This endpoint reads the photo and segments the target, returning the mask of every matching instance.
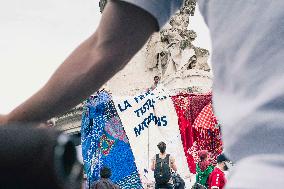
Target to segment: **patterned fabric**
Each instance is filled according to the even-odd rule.
[[[91,97],[86,101],[83,109],[81,133],[82,149],[85,173],[87,174],[88,184],[90,186],[99,179],[99,171],[102,166],[108,166],[112,171],[112,175],[110,179],[117,184],[123,189],[142,188],[141,181],[138,175],[137,169],[134,161],[134,157],[125,132],[112,100],[109,94],[103,91],[96,96]],[[128,178],[132,178],[131,188],[127,182]]]
[[[222,153],[223,149],[223,145],[221,137],[220,126],[217,122],[217,120],[213,113],[212,105],[211,102],[209,104],[205,106],[196,119],[193,125],[193,129],[195,134],[195,141],[196,145],[194,145],[191,149],[192,154],[196,162],[197,160],[198,162],[197,152],[201,150],[207,150],[210,154],[209,161],[213,164],[215,165],[216,163],[217,156]]]
[[[143,188],[142,183],[147,183],[152,176],[152,171],[149,171],[150,159],[156,153],[157,149],[156,144],[161,141],[165,141],[168,145],[167,152],[173,154],[180,170],[184,176],[188,173],[186,163],[192,173],[196,172],[196,164],[198,161],[198,152],[201,150],[206,150],[210,153],[209,160],[211,164],[216,164],[216,158],[223,150],[220,129],[217,124],[217,120],[212,111],[211,94],[200,95],[192,94],[182,94],[168,98],[166,92],[159,87],[153,91],[133,97],[125,98],[120,99],[116,98],[115,106],[109,95],[104,92],[99,93],[98,96],[91,97],[86,101],[82,118],[82,146],[85,168],[90,184],[99,179],[99,169],[104,165],[110,167],[113,173],[111,179],[122,188]],[[120,118],[122,115],[123,121],[124,129]],[[185,154],[184,160],[180,154]],[[177,131],[174,126],[178,125]],[[119,112],[119,116],[116,108],[117,106]],[[177,117],[173,116],[176,112]],[[137,167],[140,169],[138,174]],[[179,145],[184,147],[178,148]],[[133,153],[135,156],[135,164],[134,159]]]
[[[212,164],[216,164],[216,157],[222,152],[223,148],[221,139],[221,135],[219,127],[216,127],[217,123],[217,120],[213,113],[211,101],[212,101],[212,97],[211,92],[207,94],[180,94],[172,97],[178,117],[178,122],[180,129],[182,142],[187,155],[187,162],[192,173],[196,173],[196,164],[198,161],[198,152],[201,150],[207,150],[210,154],[209,160]]]
[[[189,153],[193,156],[195,162],[199,161],[198,152],[201,150],[206,150],[210,153],[208,160],[210,163],[215,165],[216,163],[217,156],[222,153],[223,149],[223,145],[221,137],[220,126],[217,122],[217,120],[212,111],[212,106],[210,102],[201,112],[196,119],[194,124],[193,127],[194,136],[195,140],[192,147],[189,149]]]
[[[209,165],[206,169],[202,171],[200,168],[198,162],[196,165],[196,182],[208,188],[208,178],[211,172],[213,171],[214,167],[213,165]]]
[[[172,96],[172,100],[174,104],[175,108],[178,118],[178,123],[180,131],[181,138],[183,145],[184,151],[186,155],[188,165],[191,173],[195,173],[195,164],[194,160],[191,155],[188,154],[187,151],[193,144],[193,136],[191,119],[190,108],[190,95],[188,94],[181,94],[176,96]]]
[[[210,102],[212,101],[212,97],[211,93],[207,93],[209,94],[190,94],[190,107],[191,123],[193,124],[195,120],[204,107]]]
[[[124,186],[125,189],[133,189],[133,186],[138,185],[136,184],[142,182],[140,181],[140,177],[138,176],[137,172],[134,172],[134,173],[128,176],[123,178],[122,180],[118,181],[117,182],[118,185],[120,186]]]
[[[190,174],[187,164],[185,151],[184,151],[178,124],[178,120],[173,103],[167,92],[162,86],[158,86],[155,90],[146,92],[135,96],[121,97],[115,99],[115,104],[127,135],[134,155],[136,164],[140,175],[141,175],[143,185],[146,189],[148,183],[152,183],[154,180],[154,175],[150,168],[152,161],[152,159],[158,151],[157,144],[163,140],[167,145],[166,152],[175,158],[178,171],[180,175],[184,178]]]
[[[172,100],[175,106],[176,112],[178,116],[179,119],[178,119],[180,131],[183,138],[187,139],[186,134],[192,135],[191,134],[191,128],[190,109],[190,101],[188,93],[183,95],[175,96],[172,97]],[[185,140],[184,143],[187,146],[191,146],[193,142],[190,137],[190,140]],[[188,131],[187,129],[189,128],[190,130]]]
[[[223,145],[220,136],[220,132],[213,132],[209,130],[205,131],[199,133],[199,135],[193,145],[188,151],[188,153],[192,155],[196,163],[198,160],[198,151],[203,150],[205,149],[209,151],[210,157],[209,155],[208,161],[214,165],[216,164],[216,162],[217,156],[221,154],[223,150]]]
[[[217,125],[217,120],[213,113],[211,101],[209,104],[205,106],[199,114],[197,118],[195,120],[193,126],[193,128],[198,129],[198,128],[209,129],[214,130],[216,125]]]

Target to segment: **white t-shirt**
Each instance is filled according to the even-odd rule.
[[[215,113],[222,124],[222,130],[225,149],[226,154],[236,163],[234,174],[229,178],[227,188],[278,188],[284,185],[284,140],[284,36],[284,0],[278,0],[198,0],[199,7],[210,30],[213,50],[212,59],[214,79],[213,86],[213,101]],[[147,11],[156,18],[161,28],[169,18],[182,4],[182,0],[122,0],[136,5]]]
[[[161,28],[165,25],[172,15],[176,13],[176,12],[182,5],[183,4],[183,0],[121,0],[119,1],[124,1],[130,3],[139,7],[145,10],[149,13],[156,18],[156,19],[160,29]]]
[[[212,64],[214,77],[213,92],[213,102],[215,112],[218,118],[222,123],[222,129],[225,151],[230,158],[236,162],[234,174],[230,177],[227,188],[281,188],[284,184],[284,71],[284,0],[239,0],[235,1],[221,0],[199,0],[198,4],[211,33],[213,51],[212,56]]]

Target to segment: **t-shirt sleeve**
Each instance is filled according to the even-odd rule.
[[[199,9],[202,14],[203,17],[206,24],[208,24],[208,7],[209,1],[207,0],[199,0],[197,1],[198,7]]]
[[[178,9],[182,6],[184,0],[119,0],[122,1],[127,2],[139,7],[151,14],[156,20],[158,24],[159,29],[160,29],[166,24],[173,14],[175,14]]]

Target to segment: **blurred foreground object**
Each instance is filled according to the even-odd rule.
[[[0,189],[79,189],[82,181],[82,166],[77,159],[75,146],[71,138],[68,136],[52,129],[34,128],[29,128],[21,126],[11,126],[7,127],[3,126],[0,130]]]

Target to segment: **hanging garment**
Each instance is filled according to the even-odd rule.
[[[192,127],[190,109],[190,94],[178,94],[180,95],[172,96],[172,100],[174,104],[177,116],[178,116],[178,123],[180,131],[181,138],[183,145],[184,152],[186,155],[188,165],[191,173],[195,173],[195,163],[193,157],[189,154],[187,153],[188,149],[192,146],[193,142],[193,138]]]
[[[83,110],[82,119],[81,135],[82,147],[82,154],[83,156],[85,173],[87,174],[88,184],[90,186],[99,179],[99,171],[102,166],[108,166],[112,172],[111,180],[123,189],[130,189],[133,187],[138,189],[142,188],[140,177],[139,177],[132,152],[125,132],[110,95],[104,91],[99,93],[96,97],[90,97],[86,102]]]
[[[211,93],[207,93],[209,94],[190,94],[190,115],[192,125],[199,114],[206,105],[212,101],[212,97]]]
[[[208,129],[213,130],[217,129],[215,127],[217,124],[217,119],[214,115],[212,110],[212,103],[210,102],[209,104],[205,106],[199,114],[197,118],[196,118],[194,122],[193,127],[194,128],[198,130],[199,128],[204,129]]]
[[[182,93],[172,97],[172,98],[178,118],[178,122],[181,134],[181,138],[186,155],[188,164],[191,172],[196,174],[196,164],[198,160],[198,151],[203,149],[205,150],[209,150],[212,157],[211,157],[210,161],[215,162],[217,155],[221,153],[222,149],[221,134],[219,129],[214,129],[217,123],[217,120],[213,113],[211,101],[212,97],[211,93],[205,94],[192,94]]]
[[[193,145],[189,150],[193,157],[196,163],[199,160],[198,153],[201,150],[206,150],[210,153],[210,157],[209,160],[212,164],[216,164],[216,160],[218,155],[222,153],[223,147],[222,141],[221,138],[220,126],[217,122],[217,120],[213,113],[212,105],[210,101],[210,103],[204,107],[195,120],[193,125],[194,141]]]
[[[147,180],[154,180],[153,171],[149,170],[151,165],[151,160],[158,151],[157,144],[163,140],[167,145],[166,151],[174,157],[176,161],[178,172],[184,177],[190,174],[187,164],[186,157],[184,152],[179,129],[178,121],[173,103],[168,94],[163,90],[162,86],[158,86],[155,90],[131,97],[124,97],[114,99],[118,113],[121,119],[129,140],[135,159],[136,164],[140,175]]]

